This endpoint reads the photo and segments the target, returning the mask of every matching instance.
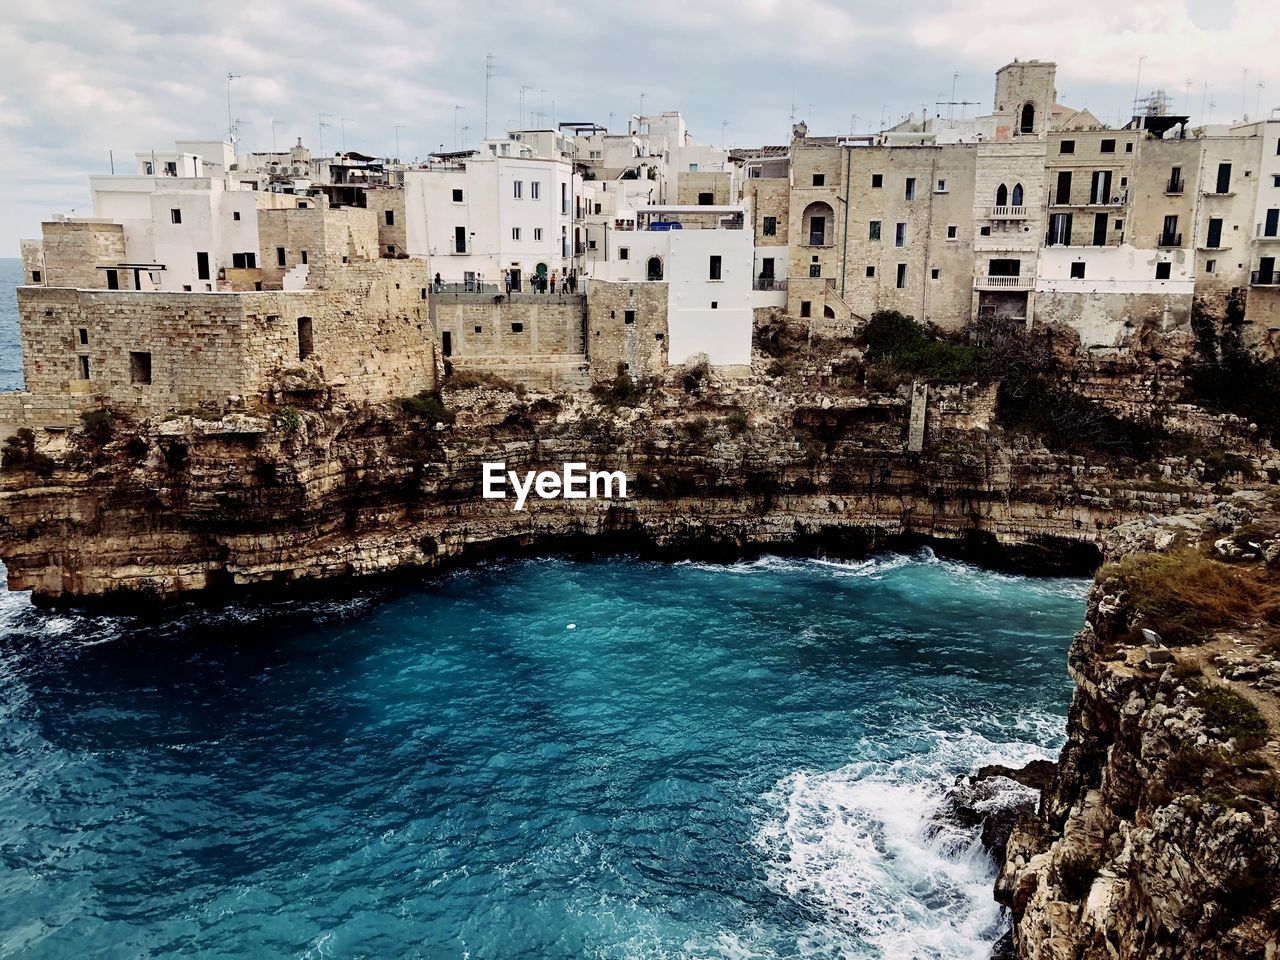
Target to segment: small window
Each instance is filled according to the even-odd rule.
[[[452,191],[452,201],[456,203],[463,202],[463,190],[459,188],[454,188]]]
[[[300,360],[304,360],[313,354],[314,349],[312,318],[303,316],[297,319],[298,356]]]
[[[869,222],[869,233],[868,237],[870,241],[879,241],[881,238],[881,221],[874,220]]]
[[[714,194],[710,192],[700,192],[698,195],[698,205],[714,205]]]
[[[875,275],[876,269],[874,265],[867,265],[865,269],[865,276],[868,278],[873,278]]]
[[[210,275],[209,254],[206,252],[197,252],[197,278],[201,280],[210,280]]]
[[[309,261],[308,256],[308,252],[305,250],[300,250],[300,260],[303,265],[307,265]]]
[[[986,237],[991,236],[991,228],[988,224],[988,226],[982,226],[979,231],[980,235]]]
[[[896,287],[899,289],[903,289],[906,285],[906,279],[907,265],[904,263],[897,264]]]
[[[107,289],[112,290],[119,290],[119,272],[113,268],[106,270],[106,277]],[[202,274],[202,278],[206,275]]]
[[[387,254],[392,255],[396,254],[396,247],[393,243],[387,246]]]
[[[871,188],[883,188],[883,174],[876,173],[871,175]]]
[[[1100,153],[1116,153],[1116,140],[1109,138],[1100,140]]]
[[[821,263],[811,263],[809,266],[809,278],[821,278]]]
[[[807,318],[811,316],[811,301],[801,301],[800,308],[800,314],[801,318]]]
[[[1125,146],[1125,153],[1133,153],[1133,142],[1127,142]]]
[[[518,322],[513,322],[511,325],[511,332],[516,333],[523,333],[523,324]]]
[[[812,175],[812,185],[815,187],[820,187],[825,185],[825,174],[821,173],[816,173]]]
[[[947,192],[945,179],[939,179],[937,182],[936,192],[941,193],[945,193]]]
[[[711,301],[710,308],[714,310],[719,308],[718,307],[718,301]]]
[[[1070,278],[1075,279],[1085,279],[1085,262],[1074,262],[1070,264]]]
[[[765,236],[776,236],[777,232],[777,218],[774,216],[766,216],[763,218],[762,233]]]
[[[90,380],[90,372],[89,357],[83,355],[78,357],[80,380]]]
[[[42,281],[42,272],[38,270],[32,270],[32,284],[40,284]]]
[[[936,268],[931,268],[931,279],[936,281],[940,279],[940,269]]]
[[[717,281],[722,279],[722,257],[719,255],[710,255],[709,260],[709,280]]]
[[[152,381],[151,352],[129,352],[130,382],[136,384],[149,385]]]
[[[276,253],[277,265],[282,267],[286,265],[286,247],[276,247]]]
[[[904,247],[906,244],[906,234],[907,224],[904,222],[898,222],[895,227],[895,247]]]
[[[1161,262],[1156,264],[1155,278],[1158,280],[1167,280],[1171,278],[1171,262]]]
[[[87,328],[78,328],[78,337],[80,345],[88,345],[89,340],[88,337],[88,332]]]
[[[947,225],[947,239],[952,240],[957,238],[958,227],[955,225]]]
[[[904,196],[905,200],[910,201],[915,199],[916,183],[916,178],[912,177],[908,177],[905,181]]]
[[[181,210],[178,208],[173,208],[171,211],[171,222],[174,224],[181,224],[182,222]]]
[[[513,181],[513,197],[520,200],[523,196],[523,181],[515,180],[517,181]]]
[[[512,241],[519,241],[521,238],[521,228],[517,227],[512,227]]]
[[[624,310],[624,324],[634,324],[636,317],[636,310]]]
[[[1060,154],[1075,154],[1075,140],[1062,140],[1060,143]]]
[[[540,199],[540,181],[534,181],[530,182],[530,193],[531,199],[536,200]]]
[[[424,301],[427,300],[427,288],[420,288],[420,299]]]
[[[233,211],[232,217],[234,221],[241,221],[241,213],[238,211]]]
[[[385,219],[385,224],[388,226],[393,226],[395,222],[394,214],[394,210],[386,210],[384,215]]]
[[[629,248],[625,247],[620,247],[618,252],[620,260],[629,260]]]
[[[543,238],[543,228],[537,226],[534,230],[534,241],[541,241]]]
[[[1206,272],[1211,274],[1215,272],[1216,266],[1216,259],[1210,259],[1206,261],[1205,268]]]
[[[478,325],[474,327],[474,333],[479,334],[483,333],[482,332],[482,326]]]
[[[1118,219],[1114,221],[1114,229],[1118,231],[1123,229],[1123,225],[1124,221],[1122,219]]]
[[[1273,175],[1273,187],[1280,188],[1280,175]]]

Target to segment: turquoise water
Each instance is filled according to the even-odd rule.
[[[514,561],[453,573],[410,590],[377,589],[346,600],[175,612],[162,622],[36,612],[22,594],[0,596],[0,957],[312,957],[551,958],[984,957],[1003,922],[989,895],[994,870],[968,835],[932,835],[927,821],[952,777],[986,761],[1020,762],[1057,751],[1069,696],[1064,653],[1083,616],[1083,580],[1015,578],[922,555],[846,564],[770,559],[720,568],[691,563]]]
[[[16,287],[23,282],[22,260],[10,258],[0,258],[0,391],[20,389],[23,383],[16,292]]]

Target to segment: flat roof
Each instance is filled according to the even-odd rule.
[[[708,205],[648,205],[634,209],[637,214],[652,213],[741,213],[745,212],[745,205],[728,205],[724,206]]]

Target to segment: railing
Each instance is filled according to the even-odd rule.
[[[1160,236],[1158,246],[1163,247],[1180,247],[1182,244],[1182,233],[1176,234],[1163,234]]]
[[[1034,277],[1030,276],[975,276],[974,281],[974,289],[1013,290],[1031,290],[1034,284]]]
[[[1260,286],[1271,286],[1280,285],[1280,271],[1273,270],[1269,271],[1253,271],[1251,274],[1251,285]]]
[[[1171,179],[1167,184],[1165,193],[1172,195],[1181,195],[1184,191],[1185,185],[1183,180],[1179,179]]]
[[[827,241],[824,235],[810,235],[807,242],[801,245],[812,247],[831,247],[833,244]]]
[[[998,220],[1018,220],[1027,218],[1027,206],[997,205],[991,208],[991,218]]]
[[[787,291],[787,278],[757,277],[753,284],[753,289],[759,291]]]

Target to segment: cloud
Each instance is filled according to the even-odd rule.
[[[1280,46],[1280,20],[1264,0],[1143,0],[1122,4],[1109,0],[1010,4],[1005,0],[652,0],[645,4],[552,0],[533,6],[513,0],[434,0],[427,4],[387,4],[366,0],[314,0],[302,6],[269,0],[227,0],[216,9],[185,0],[148,7],[144,18],[129,0],[55,0],[8,10],[0,37],[0,146],[8,160],[0,186],[0,255],[16,255],[18,238],[38,235],[40,220],[53,212],[89,210],[87,175],[127,166],[134,152],[167,147],[174,138],[220,136],[227,128],[227,72],[233,73],[231,105],[247,149],[264,149],[301,139],[318,150],[324,113],[324,149],[346,146],[372,153],[391,153],[398,130],[402,156],[412,158],[464,138],[474,145],[485,126],[485,54],[497,57],[489,100],[489,133],[539,120],[609,121],[618,129],[638,109],[683,111],[695,136],[706,142],[727,141],[745,145],[786,142],[792,116],[807,119],[814,133],[866,130],[949,98],[955,72],[957,99],[981,102],[967,113],[990,109],[994,70],[1014,57],[1056,60],[1060,99],[1115,121],[1132,101],[1138,56],[1143,56],[1142,87],[1162,86],[1198,114],[1201,100],[1217,102],[1215,120],[1240,114],[1242,69],[1250,71],[1243,98],[1248,108],[1280,100],[1280,72],[1272,52]]]

